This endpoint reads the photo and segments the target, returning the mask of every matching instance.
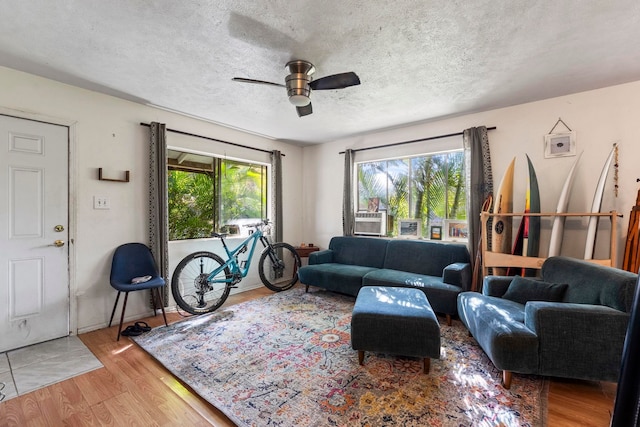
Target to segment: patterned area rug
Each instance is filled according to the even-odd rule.
[[[510,391],[500,387],[501,372],[496,370],[458,320],[450,327],[441,319],[441,359],[431,361],[431,372],[425,376],[420,360],[367,353],[363,367],[358,364],[357,353],[350,347],[350,320],[355,298],[318,290],[305,293],[303,289],[296,288],[267,297],[220,309],[211,315],[197,317],[154,330],[133,339],[196,392],[224,413],[239,426],[535,426],[544,425],[547,396],[546,382],[540,377],[515,375]]]

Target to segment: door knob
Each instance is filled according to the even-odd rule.
[[[55,240],[53,244],[53,246],[57,247],[61,247],[64,246],[65,242],[62,240]]]

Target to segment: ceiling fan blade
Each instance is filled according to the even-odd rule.
[[[353,72],[347,72],[345,73],[335,74],[318,79],[313,81],[309,84],[312,90],[321,90],[340,89],[360,84],[360,80],[358,76]]]
[[[301,107],[296,107],[297,112],[299,117],[302,117],[307,115],[312,114],[312,105],[310,102],[308,105]]]
[[[232,80],[238,82],[248,83],[259,84],[269,85],[281,87],[286,87],[285,85],[272,82],[265,81],[252,79],[237,77],[233,77]]]

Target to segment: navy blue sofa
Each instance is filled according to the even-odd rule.
[[[465,292],[458,295],[458,312],[461,320],[496,367],[503,371],[503,386],[510,387],[511,372],[602,381],[617,381],[621,363],[622,351],[638,276],[633,273],[580,260],[564,257],[551,257],[543,262],[540,279],[498,276],[485,276],[482,293]]]
[[[362,286],[380,286],[411,287],[420,289],[425,293],[434,312],[446,315],[450,325],[452,315],[457,315],[457,294],[470,289],[471,282],[470,256],[467,247],[462,244],[413,240],[400,240],[365,237],[340,236],[331,238],[328,249],[310,254],[308,265],[300,268],[298,273],[301,283],[305,284],[307,290],[310,285],[345,294],[356,296]]]

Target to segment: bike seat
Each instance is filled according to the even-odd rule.
[[[216,238],[224,238],[229,234],[227,233],[219,233],[213,232],[212,234],[211,232],[211,237]]]

